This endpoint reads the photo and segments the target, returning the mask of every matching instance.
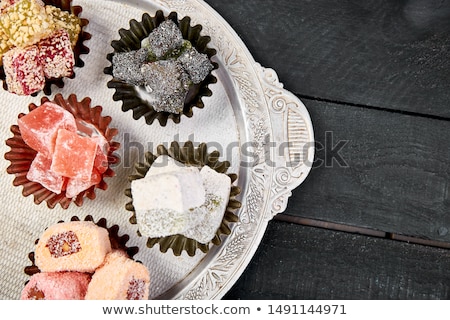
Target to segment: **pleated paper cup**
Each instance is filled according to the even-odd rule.
[[[204,108],[203,97],[210,97],[213,93],[208,86],[217,82],[217,78],[210,71],[206,78],[198,84],[191,85],[184,102],[184,106],[181,113],[158,112],[154,108],[151,101],[143,98],[146,94],[144,86],[136,86],[114,78],[107,83],[107,86],[115,90],[113,97],[113,101],[122,101],[122,112],[132,111],[133,119],[137,120],[143,117],[149,126],[157,119],[161,126],[166,126],[169,118],[175,123],[180,123],[182,116],[193,117],[194,113],[194,108]],[[202,26],[198,25],[192,26],[190,17],[185,17],[179,21],[176,11],[171,13],[166,17],[160,9],[155,16],[151,16],[147,13],[143,14],[141,21],[131,20],[129,29],[123,29],[119,30],[120,39],[112,41],[111,45],[114,49],[114,52],[107,55],[107,59],[112,63],[112,58],[115,53],[127,52],[137,50],[141,48],[141,41],[149,36],[149,34],[163,22],[167,20],[172,20],[180,29],[184,39],[190,41],[192,45],[199,53],[206,54],[210,60],[216,54],[216,50],[208,47],[210,41],[210,37],[201,35]],[[104,69],[104,74],[113,75],[113,65]],[[218,64],[211,61],[213,66],[213,70],[218,68]]]
[[[220,154],[217,150],[210,153],[207,152],[207,146],[204,142],[195,148],[192,142],[188,141],[182,146],[177,142],[172,142],[169,149],[162,145],[158,146],[156,155],[148,151],[145,155],[145,162],[135,164],[136,173],[128,178],[131,181],[144,178],[154,161],[161,155],[166,155],[187,166],[194,166],[200,168],[204,166],[208,166],[219,173],[227,174],[230,178],[232,183],[229,198],[220,227],[217,230],[213,239],[208,243],[201,243],[197,241],[178,234],[159,238],[147,238],[147,247],[151,248],[158,244],[161,252],[166,253],[170,248],[175,256],[179,256],[184,251],[190,256],[194,256],[198,249],[202,252],[207,253],[213,245],[217,246],[221,244],[224,237],[231,233],[232,224],[238,222],[239,218],[234,212],[241,207],[241,203],[235,198],[240,194],[240,188],[232,184],[238,179],[237,175],[232,173],[227,173],[230,163],[227,161],[219,161]],[[130,224],[137,224],[136,215],[133,203],[133,198],[130,187],[124,193],[132,200],[126,204],[126,209],[132,213],[130,220]],[[139,231],[137,235],[142,236]]]
[[[14,136],[6,140],[6,145],[11,148],[3,157],[11,162],[7,169],[7,173],[14,175],[13,185],[17,187],[23,187],[22,193],[25,197],[30,196],[34,196],[34,203],[38,205],[45,201],[48,207],[52,209],[58,204],[64,209],[67,209],[72,202],[79,207],[83,205],[85,197],[93,201],[96,197],[96,189],[106,190],[108,186],[105,179],[116,175],[111,165],[118,163],[119,159],[113,152],[120,148],[120,143],[113,141],[113,139],[118,133],[118,129],[108,127],[113,118],[101,115],[103,108],[100,106],[91,107],[91,99],[87,97],[78,102],[77,95],[71,94],[66,100],[61,94],[57,94],[52,102],[60,106],[71,113],[74,116],[79,128],[87,127],[105,138],[109,146],[107,157],[108,161],[108,166],[106,170],[102,175],[100,182],[79,193],[78,195],[72,198],[67,198],[65,190],[58,194],[47,189],[39,183],[31,181],[26,177],[37,152],[25,143],[20,132],[18,125],[12,125],[10,129]],[[28,106],[30,112],[40,107],[32,103]],[[50,100],[46,97],[41,98],[41,105]],[[89,135],[89,132],[81,132],[85,135]],[[25,114],[19,114],[20,119]]]

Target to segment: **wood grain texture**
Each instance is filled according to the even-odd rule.
[[[379,230],[386,232],[450,242],[450,165],[450,122],[388,112],[307,100],[303,100],[310,113],[315,130],[316,146],[316,164],[304,183],[294,190],[284,214],[298,216]]]
[[[443,0],[363,1],[348,0],[340,1],[323,0],[307,1],[273,0],[261,1],[255,0],[237,1],[205,0],[227,20],[244,41],[257,61],[264,66],[275,69],[287,89],[299,95],[384,109],[398,110],[446,118],[450,118],[450,7],[450,1]]]
[[[223,299],[334,299],[450,299],[450,277],[447,266],[450,262],[450,251],[410,244],[307,227],[275,221],[271,221],[260,247],[242,276]]]

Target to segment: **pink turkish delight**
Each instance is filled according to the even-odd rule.
[[[52,171],[66,177],[80,179],[84,181],[90,181],[91,179],[94,162],[97,150],[97,143],[90,138],[81,136],[76,132],[69,131],[64,129],[60,129],[57,135],[51,168]]]
[[[44,72],[39,60],[39,48],[35,45],[23,49],[17,48],[10,50],[4,54],[3,59],[4,69],[6,76],[6,82],[8,86],[8,90],[19,95],[30,95],[43,89],[45,85],[45,79]]]
[[[87,289],[91,279],[91,275],[86,273],[76,272],[44,272],[33,275],[22,291],[21,296],[21,300],[84,300]]]
[[[57,194],[60,194],[63,188],[66,179],[62,176],[52,171],[51,168],[52,159],[46,156],[41,153],[38,153],[33,161],[27,174],[27,179],[34,182],[40,183],[44,187],[49,190]]]
[[[33,149],[49,157],[54,151],[57,134],[59,129],[64,129],[76,132],[77,128],[75,119],[73,115],[55,103],[46,102],[18,120],[19,128],[23,139],[26,144]]]
[[[39,59],[42,66],[46,78],[58,78],[72,76],[75,62],[74,54],[73,52],[69,35],[65,30],[61,29],[56,31],[46,38],[41,40],[38,44],[39,50]]]

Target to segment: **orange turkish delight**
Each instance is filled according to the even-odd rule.
[[[18,122],[22,137],[25,143],[33,149],[49,157],[54,151],[57,134],[59,129],[64,129],[76,132],[77,128],[75,119],[71,113],[54,103],[47,102],[19,119]]]
[[[22,140],[31,148],[38,152],[27,173],[27,180],[39,183],[45,188],[59,195],[64,191],[67,198],[73,198],[90,187],[98,185],[102,180],[102,175],[109,167],[108,158],[109,144],[105,137],[101,134],[95,126],[88,126],[84,121],[75,119],[74,115],[56,103],[48,101],[33,109],[29,114],[19,117],[18,122]]]
[[[4,54],[3,59],[4,69],[6,76],[6,82],[8,86],[8,91],[21,95],[29,95],[43,89],[45,85],[45,78],[42,66],[39,60],[39,50],[37,46],[33,45],[24,49],[16,48],[10,50]]]
[[[97,147],[96,156],[94,160],[94,168],[101,174],[105,172],[108,168],[108,159],[107,155],[109,151],[109,145],[106,139],[102,136],[93,136],[92,139],[97,142]]]
[[[72,75],[75,62],[74,53],[71,46],[71,42],[68,33],[63,29],[61,29],[56,31],[46,38],[41,40],[38,44],[39,52],[39,60],[42,66],[45,77],[50,79],[55,78],[67,77]]]
[[[39,183],[47,189],[57,194],[60,194],[62,190],[66,180],[64,177],[52,171],[51,168],[52,159],[41,153],[38,153],[33,161],[27,174],[27,179]]]
[[[80,179],[84,181],[90,181],[94,165],[94,161],[97,150],[97,143],[90,138],[81,136],[78,133],[63,129],[60,129],[57,136],[51,169],[56,173],[66,177]]]
[[[66,195],[68,198],[72,198],[79,194],[81,192],[88,189],[88,188],[101,182],[102,178],[102,177],[99,171],[94,167],[92,171],[91,178],[88,180],[84,180],[80,178],[72,178],[68,179],[67,185],[66,188]]]

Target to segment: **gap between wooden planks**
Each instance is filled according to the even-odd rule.
[[[300,225],[325,229],[368,236],[387,239],[404,242],[440,248],[450,249],[450,243],[446,242],[426,239],[408,236],[366,228],[331,222],[323,221],[314,219],[306,218],[284,214],[279,214],[274,217],[274,220],[296,224]]]

